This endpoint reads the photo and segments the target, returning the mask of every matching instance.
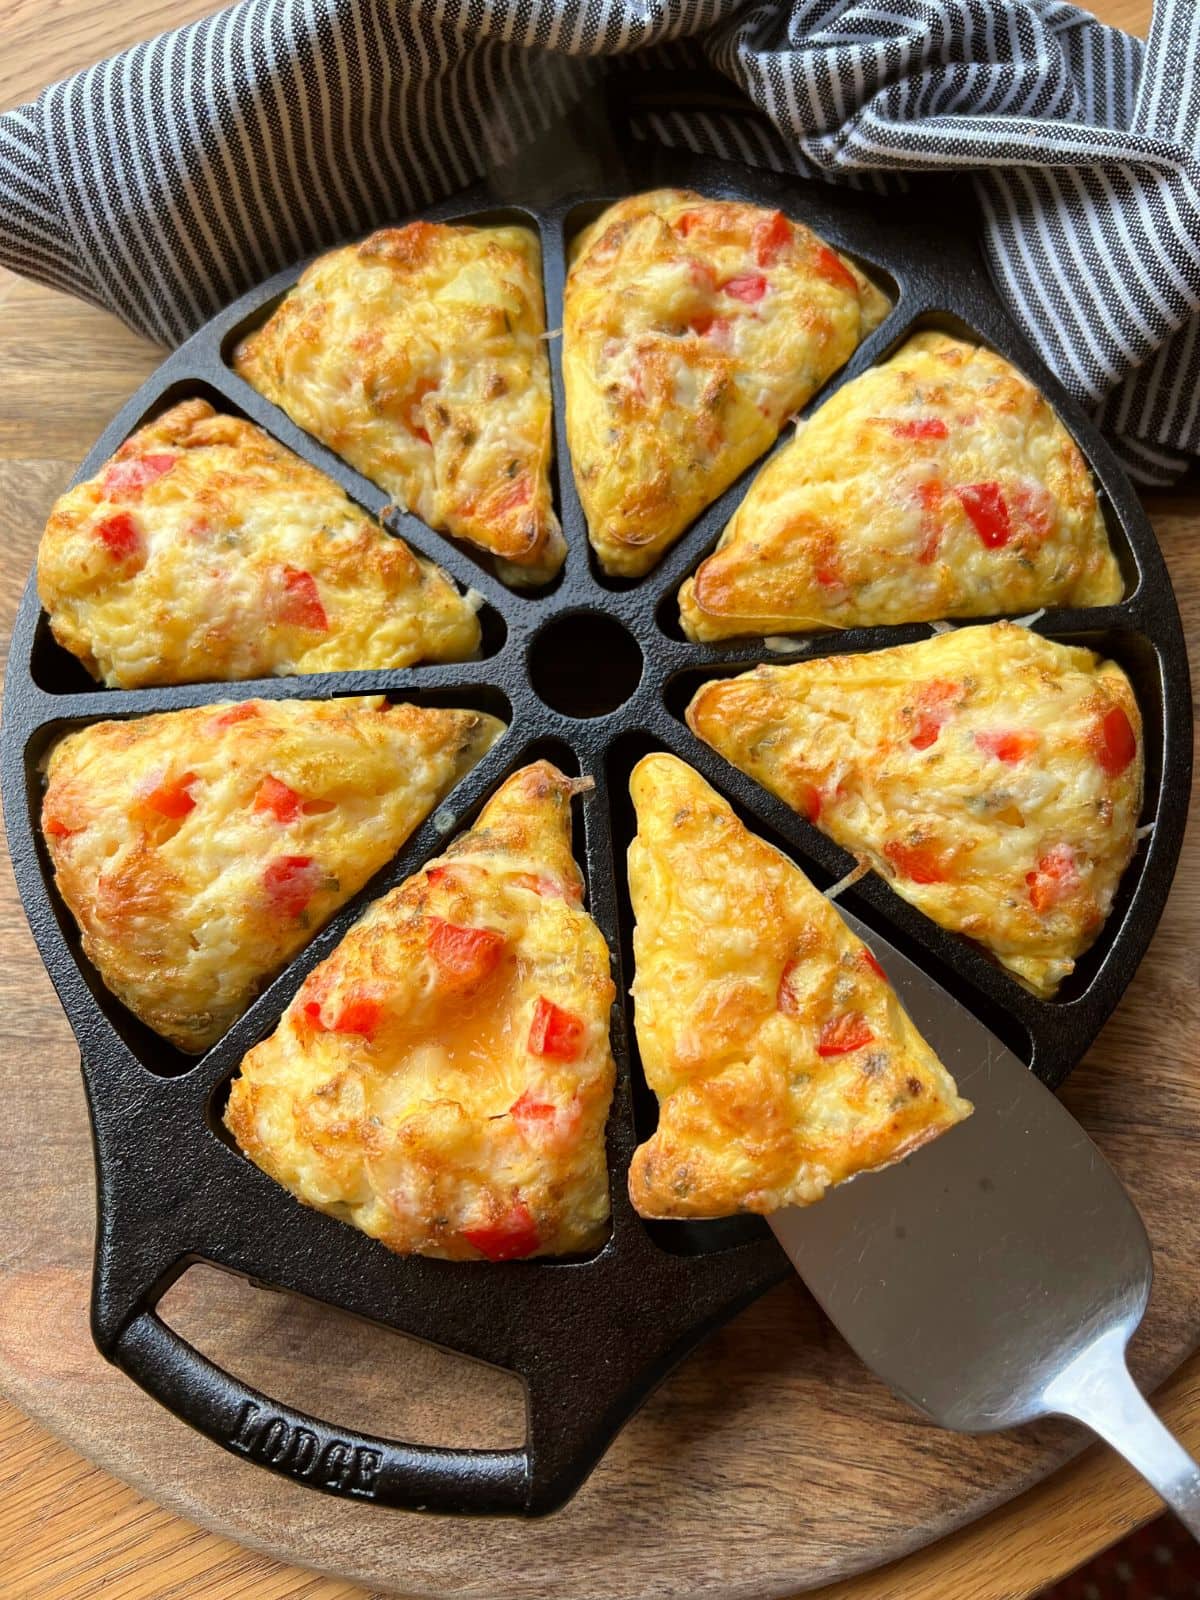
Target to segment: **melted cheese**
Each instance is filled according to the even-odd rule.
[[[755,671],[702,687],[687,711],[688,723],[700,737],[885,877],[900,894],[940,925],[983,944],[1036,994],[1048,999],[1101,930],[1134,847],[1142,790],[1141,721],[1132,689],[1120,668],[1085,649],[1059,645],[1011,622],[959,629],[915,644]]]
[[[845,627],[1115,603],[1124,589],[1087,466],[1073,440],[1039,391],[995,353],[934,331],[912,337],[893,358],[848,383],[814,413],[759,474],[712,554],[679,591],[681,623],[688,637],[701,641],[798,629]]]
[[[38,550],[38,588],[56,639],[106,684],[123,688],[359,668],[407,666],[421,660],[462,660],[477,650],[481,631],[473,608],[440,569],[424,561],[355,506],[334,483],[242,418],[217,414],[205,401],[181,403],[134,434],[96,476],[68,491],[55,505]]]
[[[542,582],[559,569],[566,549],[551,503],[549,469],[552,451],[550,386],[538,240],[523,227],[480,228],[419,222],[378,233],[313,261],[262,328],[245,339],[234,354],[235,370],[307,430],[432,527],[473,543],[499,558],[500,573],[513,584]]]
[[[709,200],[687,190],[663,190],[623,200],[609,209],[575,241],[566,288],[563,356],[568,432],[575,477],[599,561],[607,572],[635,577],[648,571],[702,510],[771,445],[787,417],[808,400],[888,311],[888,302],[866,277],[800,224],[742,202]]]
[[[630,1194],[640,1214],[657,1217],[716,1217],[740,1211],[767,1212],[820,1199],[828,1186],[898,1159],[970,1114],[948,1074],[913,1026],[888,983],[833,907],[789,860],[743,827],[725,801],[691,769],[669,755],[652,755],[637,764],[630,783],[639,828],[629,853],[629,883],[636,923],[634,936],[636,1033],[646,1079],[661,1101],[657,1132],[635,1152],[630,1172]]]
[[[571,849],[570,799],[577,786],[541,761],[510,777],[451,850],[375,904],[305,982],[273,1035],[248,1054],[233,1085],[226,1120],[245,1153],[301,1200],[344,1219],[399,1252],[465,1259],[579,1252],[602,1241],[609,1211],[604,1135],[615,1072],[609,1046],[609,1014],[614,995],[606,941],[582,906],[583,883]],[[559,1031],[544,1026],[548,1007]]]
[[[473,712],[422,708],[364,698],[326,701],[251,701],[92,725],[61,740],[50,753],[41,819],[59,890],[80,928],[85,951],[110,989],[143,1021],[186,1051],[202,1051],[225,1032],[259,990],[338,908],[392,857],[418,825],[490,746],[503,728],[494,718]]]

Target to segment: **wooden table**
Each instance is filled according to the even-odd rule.
[[[0,1600],[141,1600],[236,1600],[365,1600],[365,1590],[273,1562],[183,1522],[84,1460],[4,1402],[0,1402]],[[0,272],[0,634],[6,640],[46,510],[113,411],[158,363],[160,352],[100,312]],[[877,1600],[935,1593],[939,1600],[1011,1600],[1030,1595],[1155,1513],[1157,1500],[1111,1453],[1098,1449],[975,1526],[883,1571],[820,1591],[824,1600]],[[45,83],[133,41],[213,9],[202,0],[113,0],[101,7],[84,0],[0,0],[0,107],[17,104]],[[31,1051],[30,1017],[44,1030],[52,1005],[48,984],[25,933],[10,878],[0,899],[4,960],[0,983],[0,1049]],[[1200,1451],[1200,1355],[1187,1364],[1158,1396],[1159,1409],[1193,1451]],[[1156,524],[1171,523],[1171,548],[1179,552],[1200,529],[1200,504],[1192,497],[1157,495],[1148,504]],[[1096,10],[1107,20],[1144,32],[1151,0],[1096,0]]]

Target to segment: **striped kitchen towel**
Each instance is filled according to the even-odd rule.
[[[1200,451],[1200,7],[1195,0],[1158,0],[1146,44],[1060,0],[393,0],[246,0],[221,13],[138,46],[45,91],[36,101],[0,116],[0,263],[107,307],[147,335],[174,344],[242,289],[315,248],[398,217],[494,168],[539,134],[614,65],[644,105],[633,133],[836,182],[894,186],[905,171],[970,171],[979,199],[984,246],[997,286],[1031,341],[1068,389],[1095,412],[1134,476],[1147,483],[1170,483]]]

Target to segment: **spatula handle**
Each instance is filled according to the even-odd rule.
[[[1125,1363],[1124,1330],[1115,1330],[1094,1341],[1047,1388],[1044,1396],[1048,1410],[1081,1420],[1120,1453],[1141,1474],[1196,1538],[1200,1541],[1200,1468],[1156,1415],[1132,1379]]]

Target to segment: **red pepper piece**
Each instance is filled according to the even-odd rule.
[[[985,547],[991,549],[1000,548],[1007,544],[1013,535],[1008,506],[999,484],[994,480],[956,487],[955,492]]]
[[[931,565],[939,552],[943,533],[942,509],[945,491],[944,485],[938,480],[930,480],[918,486],[917,495],[921,505],[921,529],[923,542],[917,558],[920,565]]]
[[[257,717],[259,713],[256,705],[251,702],[243,702],[225,708],[211,719],[209,726],[212,730],[221,729]]]
[[[840,287],[848,289],[857,296],[859,292],[858,282],[835,251],[824,245],[819,245],[813,259],[813,269],[819,276]]]
[[[915,749],[924,750],[934,744],[939,737],[941,728],[951,714],[952,702],[959,694],[959,685],[943,680],[933,680],[921,688],[917,698],[915,723],[909,741]]]
[[[898,841],[891,841],[884,846],[884,854],[900,874],[919,884],[930,884],[948,881],[948,876],[936,846],[932,843],[908,844]]]
[[[777,209],[766,219],[756,225],[753,236],[757,264],[761,267],[770,267],[794,237],[791,222]]]
[[[174,465],[177,459],[175,454],[153,453],[140,457],[133,457],[115,462],[107,469],[101,482],[101,489],[106,497],[112,499],[120,496],[139,497],[146,487],[168,472]]]
[[[290,855],[277,858],[267,866],[263,873],[262,882],[273,910],[284,916],[297,917],[303,914],[316,890],[321,870],[311,857],[300,855]]]
[[[253,808],[255,812],[272,812],[278,822],[285,824],[294,820],[301,810],[302,798],[298,793],[269,773],[263,779],[254,797]]]
[[[286,565],[282,570],[283,596],[277,610],[279,620],[288,624],[317,631],[328,631],[329,622],[315,581],[309,572]]]
[[[193,809],[196,803],[189,791],[191,785],[197,781],[197,774],[189,771],[178,777],[163,780],[142,796],[142,805],[168,818],[177,819],[184,817]]]
[[[724,293],[744,303],[753,304],[761,300],[765,294],[768,286],[766,277],[759,272],[738,275],[728,280],[721,286]]]
[[[837,1057],[859,1049],[872,1042],[876,1036],[861,1013],[848,1012],[828,1020],[822,1028],[817,1045],[817,1055],[826,1058]]]
[[[564,1062],[574,1062],[582,1052],[586,1031],[584,1022],[577,1016],[561,1008],[543,996],[539,996],[535,1006],[529,1033],[528,1048],[532,1054]]]
[[[1092,747],[1098,764],[1109,777],[1117,777],[1127,769],[1137,754],[1137,741],[1131,723],[1124,709],[1118,706],[1110,709],[1100,720],[1093,734]]]
[[[539,1100],[531,1090],[527,1090],[510,1106],[509,1113],[523,1128],[532,1125],[545,1124],[555,1118],[557,1108],[552,1103]]]
[[[437,965],[442,979],[454,987],[467,987],[482,981],[494,970],[499,961],[504,945],[504,938],[493,930],[455,925],[437,917],[429,917],[427,946]]]
[[[132,516],[127,512],[120,512],[107,517],[97,524],[94,531],[114,559],[122,561],[127,560],[138,552],[141,542],[139,530]]]
[[[43,818],[43,832],[47,835],[52,837],[63,838],[71,836],[80,830],[71,827],[58,817],[51,816]]]
[[[527,1206],[519,1199],[514,1201],[508,1212],[498,1220],[463,1230],[463,1236],[470,1244],[490,1261],[501,1262],[528,1257],[538,1249],[540,1241],[536,1224]]]
[[[1030,898],[1035,910],[1041,913],[1054,907],[1070,894],[1079,881],[1074,851],[1069,845],[1063,843],[1055,846],[1039,860],[1036,869],[1025,876],[1030,890]]]
[[[860,959],[878,978],[882,979],[885,983],[889,981],[886,973],[872,951],[864,946],[860,954]]]
[[[929,417],[908,420],[898,419],[888,419],[888,426],[893,435],[899,438],[915,440],[936,439],[947,439],[950,432],[945,421],[940,418]]]
[[[975,742],[979,748],[993,755],[1006,764],[1015,764],[1031,754],[1037,747],[1037,736],[1031,733],[990,731],[976,733]]]

